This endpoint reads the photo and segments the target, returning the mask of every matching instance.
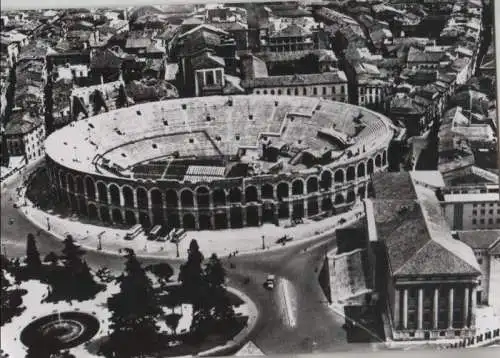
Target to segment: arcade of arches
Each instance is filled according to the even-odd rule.
[[[245,183],[244,187],[212,188],[202,185],[192,188],[187,187],[176,189],[147,188],[133,182],[120,185],[116,183],[106,183],[101,179],[70,173],[49,163],[49,174],[53,188],[61,201],[65,202],[71,211],[92,221],[97,221],[112,225],[132,226],[139,223],[148,229],[155,225],[163,225],[169,228],[183,228],[189,230],[204,230],[258,226],[264,223],[276,223],[281,219],[290,219],[310,217],[320,214],[334,214],[348,210],[356,202],[369,196],[371,191],[370,175],[375,172],[387,170],[387,155],[385,151],[369,159],[344,168],[324,169],[317,174],[274,183],[266,182],[261,184]]]

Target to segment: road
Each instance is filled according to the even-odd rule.
[[[231,257],[232,268],[227,258],[222,259],[227,268],[228,285],[241,290],[253,300],[260,312],[256,325],[249,338],[266,354],[293,353],[312,353],[348,351],[354,349],[353,345],[346,342],[346,333],[343,328],[344,318],[336,314],[328,308],[325,297],[318,282],[319,267],[323,261],[325,253],[336,246],[335,237],[331,236],[267,252]],[[1,226],[2,250],[9,257],[20,257],[24,255],[27,233],[37,233],[38,229],[14,207],[10,197],[14,197],[16,188],[21,182],[20,178],[5,184],[2,190],[1,211]],[[88,251],[84,257],[91,268],[108,267],[114,274],[123,270],[123,258],[96,251]],[[263,284],[268,274],[275,274],[278,280],[288,280],[291,294],[290,300],[296,303],[295,318],[296,323],[294,327],[290,327],[287,315],[289,311],[285,305],[289,300],[284,299],[280,284],[273,290],[264,289]],[[59,252],[62,248],[62,243],[47,233],[42,231],[36,236],[38,248],[42,256],[52,251]],[[145,264],[151,264],[166,260],[165,259],[140,259]],[[167,260],[178,271],[179,261]],[[362,350],[370,348],[364,345],[355,348]],[[250,279],[249,284],[243,282],[246,277]]]

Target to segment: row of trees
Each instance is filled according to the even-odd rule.
[[[167,283],[174,272],[169,265],[165,264],[154,265],[143,268],[132,250],[126,249],[126,260],[124,273],[117,279],[120,285],[120,291],[108,299],[108,308],[112,313],[110,326],[112,332],[107,343],[102,346],[102,353],[107,356],[134,357],[149,352],[162,350],[165,336],[159,332],[158,320],[164,319],[169,327],[173,328],[174,336],[176,327],[181,316],[173,314],[165,315],[162,305],[173,307],[186,303],[191,303],[193,307],[193,318],[190,332],[187,336],[199,339],[209,334],[231,326],[235,319],[235,314],[227,292],[224,287],[225,277],[225,271],[218,257],[214,253],[203,267],[204,256],[199,250],[198,243],[194,239],[189,246],[187,263],[182,264],[178,278],[180,285],[167,287]],[[160,287],[155,288],[147,274],[147,270],[153,273],[159,278]]]

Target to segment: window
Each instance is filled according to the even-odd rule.
[[[295,88],[295,95],[297,95],[298,97],[299,93],[299,89],[297,88]]]
[[[260,91],[258,90],[257,89],[256,94],[260,94]]]
[[[488,220],[488,224],[493,224],[493,219],[491,218],[489,219]]]
[[[478,258],[480,259],[477,259],[479,265],[481,265],[483,262],[482,258]]]
[[[287,95],[291,95],[291,89],[287,89]]]
[[[480,215],[485,215],[485,210],[483,209],[481,209],[480,213],[482,214]]]
[[[278,95],[281,95],[282,93],[281,89],[278,89],[277,93],[278,91]]]
[[[473,210],[472,213],[473,216],[476,216],[477,214],[477,210]]]
[[[476,219],[472,219],[472,224],[475,225],[476,225],[477,221]]]
[[[480,219],[480,224],[484,224],[485,222],[485,220],[484,219]]]
[[[364,95],[364,88],[360,88],[360,94],[363,95]]]
[[[345,92],[345,87],[343,86],[341,86],[341,93],[344,94]]]
[[[264,89],[263,94],[266,94],[267,96],[267,92],[268,93],[266,89],[265,91]]]
[[[307,95],[307,88],[305,87],[303,87],[303,95]]]
[[[274,95],[275,93],[274,89],[273,89],[270,91],[271,95]]]
[[[327,93],[327,88],[325,87],[323,87],[323,95],[326,95]]]
[[[335,94],[336,92],[336,90],[335,86],[332,86],[332,93]]]
[[[477,204],[473,204],[473,207],[476,208],[477,206]]]
[[[313,95],[317,95],[317,89],[315,86],[313,89]]]
[[[500,224],[500,218],[497,218],[496,221],[497,224]]]
[[[493,212],[493,209],[490,209],[489,212],[489,214],[493,214],[494,210]]]

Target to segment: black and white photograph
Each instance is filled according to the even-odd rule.
[[[500,346],[500,211],[495,20],[496,0],[412,0],[186,1],[146,0],[113,5],[82,0],[66,3],[2,0],[0,19],[1,311],[0,358],[139,358],[285,355],[354,353],[364,357],[376,353],[458,354],[465,351],[472,356]]]

